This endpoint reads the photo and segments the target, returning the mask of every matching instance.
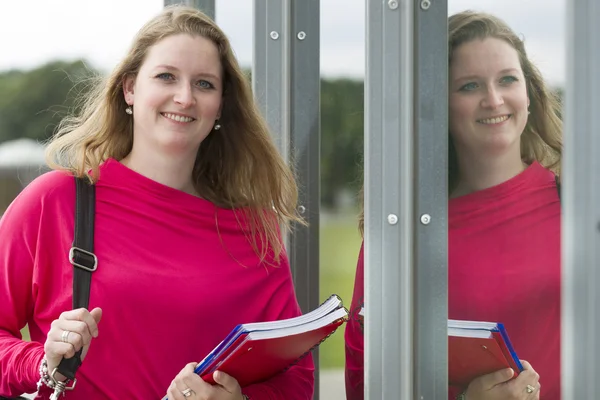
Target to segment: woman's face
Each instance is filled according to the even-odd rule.
[[[524,75],[520,63],[517,51],[505,41],[494,38],[487,38],[483,40],[475,40],[462,44],[454,50],[449,68],[449,129],[459,156],[469,154],[492,157],[515,151],[520,154],[520,137],[527,123],[529,102]]]

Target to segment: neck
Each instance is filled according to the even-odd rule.
[[[131,152],[119,162],[136,172],[163,185],[200,197],[194,186],[192,176],[195,160],[195,155],[175,157],[159,153],[149,155],[147,150],[136,150],[135,145]]]
[[[525,170],[528,166],[520,159],[520,152],[512,154],[508,153],[499,157],[489,157],[471,158],[458,156],[459,178],[456,187],[452,192],[450,198],[458,197],[495,186],[505,182],[516,176]]]

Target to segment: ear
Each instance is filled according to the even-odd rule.
[[[129,105],[133,105],[134,101],[134,93],[135,81],[135,77],[131,75],[128,75],[123,78],[123,91],[125,102]]]

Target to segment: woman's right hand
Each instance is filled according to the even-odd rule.
[[[98,337],[98,324],[102,316],[102,311],[99,307],[89,311],[85,308],[81,308],[62,313],[58,319],[53,321],[44,346],[45,356],[47,362],[49,375],[57,367],[63,358],[72,358],[76,352],[83,348],[81,358],[82,362],[88,351],[92,338]],[[66,380],[64,376],[59,374],[55,378],[59,380]]]
[[[540,389],[539,376],[537,373],[527,361],[521,360],[524,369],[515,379],[511,379],[515,372],[511,369],[506,369],[482,376],[472,381],[469,385],[465,394],[467,400],[538,400],[540,395]]]

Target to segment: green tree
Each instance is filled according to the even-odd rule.
[[[29,138],[41,141],[48,139],[52,134],[60,121],[74,106],[75,95],[83,90],[85,79],[96,73],[82,61],[69,62],[56,61],[29,71],[10,71],[0,75],[0,131],[0,142],[20,138]]]
[[[333,80],[322,79],[321,85],[321,201],[324,206],[330,208],[336,208],[336,196],[345,189],[357,194],[362,181],[362,169],[364,134],[364,85],[362,81],[345,79]]]

